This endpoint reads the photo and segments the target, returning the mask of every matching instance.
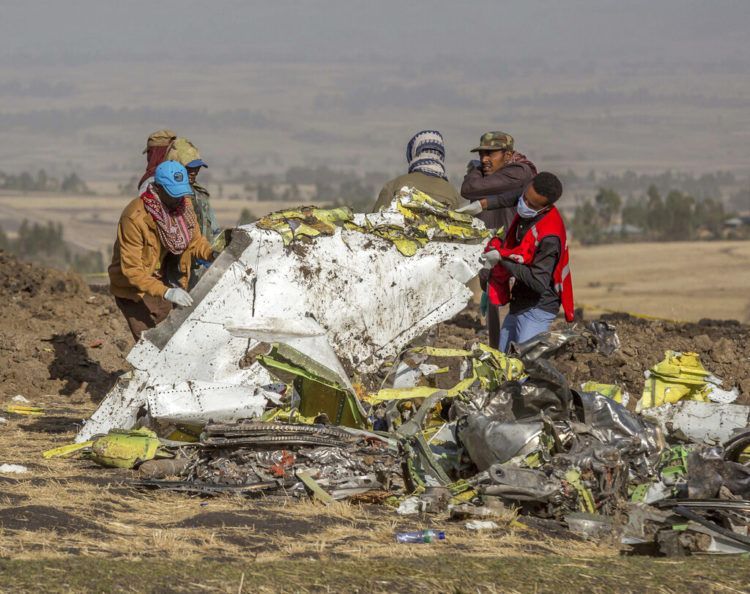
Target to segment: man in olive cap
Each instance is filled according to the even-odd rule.
[[[519,196],[537,173],[535,165],[522,154],[514,151],[514,139],[510,134],[499,131],[490,131],[481,136],[479,145],[470,152],[479,152],[479,160],[470,160],[461,189],[461,195],[471,202],[457,211],[473,215],[483,221],[488,228],[508,230],[515,216]],[[490,344],[494,346],[499,343],[500,333],[500,312],[498,306],[488,303],[486,315]],[[480,274],[480,285],[485,294],[481,297],[484,304],[487,300],[486,287],[487,277]]]
[[[522,154],[514,150],[514,139],[510,134],[498,131],[491,131],[482,135],[478,146],[470,151],[479,153],[479,160],[471,160],[461,187],[461,195],[472,203],[464,207],[459,211],[476,215],[488,228],[495,229],[503,227],[507,230],[515,215],[515,207],[519,197],[525,187],[537,173],[536,166]]]

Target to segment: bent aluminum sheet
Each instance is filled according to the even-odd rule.
[[[673,404],[667,404],[654,408],[644,409],[640,414],[645,418],[661,423],[668,433],[680,432],[690,439],[696,442],[703,442],[711,444],[725,442],[736,430],[746,428],[750,420],[750,407],[743,405],[693,401],[680,401]]]
[[[226,386],[262,386],[274,381],[257,362],[242,370],[239,364],[248,350],[268,340],[296,345],[307,343],[307,348],[326,340],[330,348],[320,350],[322,363],[338,375],[345,369],[371,373],[435,324],[451,318],[464,308],[472,292],[464,285],[478,273],[482,244],[431,241],[410,258],[402,255],[389,241],[370,234],[337,228],[333,236],[322,236],[309,243],[296,242],[285,248],[281,235],[249,225],[234,230],[232,242],[205,273],[191,293],[195,301],[190,308],[177,308],[156,328],[146,332],[127,356],[141,381],[114,388],[75,438],[79,442],[114,428],[131,428],[140,409],[148,408],[149,396],[155,386],[178,385],[193,381],[216,385],[220,391]],[[181,414],[184,419],[204,417],[190,405]],[[355,215],[355,222],[362,224],[365,219],[382,215]],[[323,334],[309,330],[319,324]],[[280,333],[273,334],[272,327],[280,325]],[[237,405],[227,401],[228,410]]]
[[[261,415],[269,398],[260,387],[249,385],[227,385],[195,381],[190,381],[177,384],[161,385],[153,386],[146,397],[151,417],[174,422],[197,422],[203,424],[215,419],[238,418],[254,418]]]

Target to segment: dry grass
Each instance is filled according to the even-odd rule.
[[[595,543],[553,536],[531,527],[517,526],[512,512],[499,518],[500,530],[475,533],[444,517],[402,518],[386,507],[338,502],[327,507],[309,500],[263,497],[251,500],[236,496],[201,498],[159,491],[139,492],[125,483],[135,473],[98,467],[86,460],[42,460],[40,451],[71,441],[73,434],[71,422],[90,413],[90,407],[68,417],[60,415],[55,426],[72,429],[52,434],[40,429],[39,419],[13,418],[0,429],[1,461],[28,465],[28,474],[0,476],[0,591],[29,592],[131,591],[220,592],[310,592],[333,591],[386,592],[499,592],[578,591],[585,585],[592,592],[647,590],[680,591],[692,585],[702,591],[739,591],[750,575],[730,559],[718,561],[662,562],[658,560],[620,557],[615,543]],[[400,545],[393,542],[396,531],[439,527],[447,532],[447,541],[428,545]]]
[[[461,522],[449,522],[446,517],[400,518],[388,507],[339,502],[326,507],[311,501],[269,497],[250,500],[236,496],[200,498],[159,491],[140,492],[125,483],[135,472],[100,468],[87,460],[67,459],[43,460],[40,455],[43,450],[71,441],[74,432],[48,433],[38,430],[39,419],[13,418],[4,426],[0,436],[0,451],[4,452],[2,461],[28,465],[28,474],[1,476],[0,515],[0,556],[13,559],[66,558],[72,554],[96,557],[185,559],[189,558],[246,559],[271,562],[292,558],[387,558],[396,554],[405,558],[457,553],[486,557],[493,557],[564,550],[569,556],[614,555],[614,548],[552,538],[533,529],[519,530],[511,526],[513,516],[509,514],[498,532],[477,534],[466,530]],[[395,531],[436,527],[447,530],[446,543],[412,547],[394,544]],[[59,426],[67,424],[63,416]]]

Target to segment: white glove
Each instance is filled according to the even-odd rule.
[[[474,216],[482,212],[483,210],[480,199],[475,201],[473,201],[466,205],[457,209],[456,208],[456,212],[470,215]]]
[[[164,295],[165,299],[179,306],[188,307],[193,304],[193,299],[189,293],[181,288],[169,288]]]
[[[496,250],[489,250],[489,251],[481,255],[479,259],[483,265],[483,269],[490,270],[502,260],[501,254]]]

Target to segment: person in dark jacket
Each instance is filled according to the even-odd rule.
[[[554,205],[562,194],[562,183],[553,173],[543,172],[534,177],[517,202],[518,220],[509,228],[510,234],[505,241],[506,246],[535,245],[531,262],[520,263],[504,257],[494,248],[483,255],[486,270],[496,265],[503,266],[515,280],[512,286],[508,313],[500,329],[499,349],[505,353],[511,342],[522,343],[547,330],[559,311],[562,301],[566,311],[566,318],[572,318],[573,308],[565,226]]]
[[[498,229],[502,227],[507,231],[516,213],[516,204],[523,189],[537,173],[535,165],[522,154],[514,151],[514,139],[510,134],[499,131],[490,131],[481,136],[479,145],[470,152],[479,152],[479,160],[470,160],[461,188],[461,196],[470,201],[468,205],[461,207],[457,211],[476,216],[490,229]],[[487,322],[490,344],[494,346],[498,344],[500,327],[500,313],[498,307],[490,304],[487,309]],[[482,279],[480,283],[484,291],[486,279]]]
[[[479,146],[471,150],[479,153],[479,160],[472,160],[469,165],[461,187],[461,195],[471,203],[458,211],[475,215],[490,229],[498,229],[503,227],[507,230],[515,215],[515,209],[519,195],[537,173],[536,166],[522,154],[514,150],[514,139],[510,134],[498,131],[491,131],[482,135]]]

